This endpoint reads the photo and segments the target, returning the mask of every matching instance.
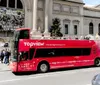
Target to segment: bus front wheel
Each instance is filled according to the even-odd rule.
[[[44,73],[48,71],[49,69],[49,65],[46,63],[40,63],[38,66],[38,72]]]
[[[100,58],[95,59],[95,63],[94,61],[95,66],[99,67],[100,65]]]

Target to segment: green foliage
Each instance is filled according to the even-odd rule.
[[[64,36],[63,35],[60,31],[61,30],[60,25],[60,20],[58,18],[54,18],[56,19],[53,19],[53,22],[50,30],[51,36],[60,37]]]

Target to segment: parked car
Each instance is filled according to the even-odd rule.
[[[92,85],[100,85],[100,74],[96,74],[98,75],[95,75],[92,81]]]

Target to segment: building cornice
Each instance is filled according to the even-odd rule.
[[[88,10],[93,11],[100,12],[100,8],[90,7],[86,6],[82,7],[85,9],[83,10]]]
[[[85,3],[78,2],[70,1],[65,0],[68,2],[80,4],[85,5]]]
[[[100,17],[92,16],[87,16],[83,15],[85,16],[83,17],[90,18],[100,19]]]
[[[64,0],[54,0],[57,1],[63,1],[67,3],[67,2],[79,4],[85,5],[85,3],[81,2],[74,1]]]

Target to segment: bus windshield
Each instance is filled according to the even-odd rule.
[[[29,39],[29,30],[16,30],[14,33],[14,37],[12,41],[12,61],[17,61],[18,59],[17,60],[18,56],[18,48],[19,40],[22,39]]]
[[[18,34],[18,39],[29,39],[29,30],[20,30]]]

